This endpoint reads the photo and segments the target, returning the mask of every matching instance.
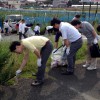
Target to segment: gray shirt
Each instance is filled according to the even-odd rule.
[[[94,37],[92,32],[94,29],[94,28],[89,22],[83,21],[82,24],[82,28],[79,29],[80,32],[84,34],[82,35],[85,35],[87,39],[88,44],[89,44],[93,43]]]

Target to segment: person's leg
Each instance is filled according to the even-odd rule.
[[[19,32],[19,40],[23,39],[22,38],[22,34],[23,33]]]
[[[23,34],[24,38],[27,38],[26,34]]]
[[[53,47],[51,43],[50,42],[48,43],[42,48],[41,53],[41,60],[42,58],[41,64],[42,64],[39,68],[38,66],[38,71],[36,77],[37,75],[37,79],[34,81],[33,82],[31,85],[35,86],[40,85],[43,83],[44,79],[45,70],[47,61],[52,51]]]
[[[82,44],[82,40],[81,39],[75,42],[70,45],[70,53],[71,54],[67,55],[68,66],[67,67],[67,71],[63,73],[62,71],[63,76],[64,75],[69,75],[73,74],[74,70],[75,63],[76,55],[77,51],[81,48]]]
[[[87,53],[86,51],[87,55],[87,56],[85,64],[84,63],[83,67],[89,67],[91,62],[91,58],[92,59],[90,55],[90,46],[91,45],[87,44]]]
[[[43,47],[41,51],[41,56],[42,62],[40,63],[42,63],[41,67],[38,67],[37,78],[37,80],[39,80],[43,81],[44,79],[45,70],[47,61],[52,51],[53,47],[51,43],[52,42],[48,42],[46,45],[46,46]]]
[[[98,68],[96,68],[97,64],[97,59],[95,58],[91,58],[91,62],[89,67],[87,67],[87,70],[94,70]]]

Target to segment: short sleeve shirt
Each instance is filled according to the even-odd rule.
[[[77,29],[69,23],[65,22],[62,22],[61,21],[59,30],[62,34],[62,38],[64,39],[68,39],[70,43],[71,42],[74,42],[80,38],[81,38],[81,35]]]

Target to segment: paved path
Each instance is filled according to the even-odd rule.
[[[1,99],[0,100],[100,100],[100,65],[100,59],[98,62],[98,69],[94,71],[88,71],[84,68],[82,68],[82,65],[76,65],[75,72],[75,74],[71,76],[64,76],[60,74],[60,68],[51,69],[46,76],[45,83],[43,85],[35,87],[31,86],[32,79],[20,79],[19,84],[15,86],[5,87],[4,87],[2,92],[0,94]]]

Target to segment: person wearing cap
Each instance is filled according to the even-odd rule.
[[[81,48],[82,44],[82,37],[78,30],[73,26],[69,23],[65,22],[61,22],[59,19],[55,19],[55,18],[51,20],[51,24],[54,28],[59,29],[60,33],[61,32],[63,40],[64,40],[64,43],[67,49],[66,50],[68,65],[69,66],[66,66],[67,68],[68,69],[63,72],[61,73],[64,75],[73,75],[74,73],[75,62],[76,56],[77,51]]]
[[[18,70],[16,72],[16,76],[17,76],[21,73],[27,62],[29,57],[29,51],[30,51],[36,55],[37,57],[37,61],[38,71],[36,75],[36,80],[33,81],[32,85],[41,85],[44,81],[44,77],[46,65],[48,59],[52,51],[53,46],[52,45],[52,44],[48,38],[41,36],[31,36],[33,37],[29,37],[25,39],[22,39],[20,42],[16,41],[12,42],[9,48],[11,52],[18,53],[16,54],[21,54],[23,53],[24,55],[22,63]],[[33,61],[34,63],[34,60]]]

